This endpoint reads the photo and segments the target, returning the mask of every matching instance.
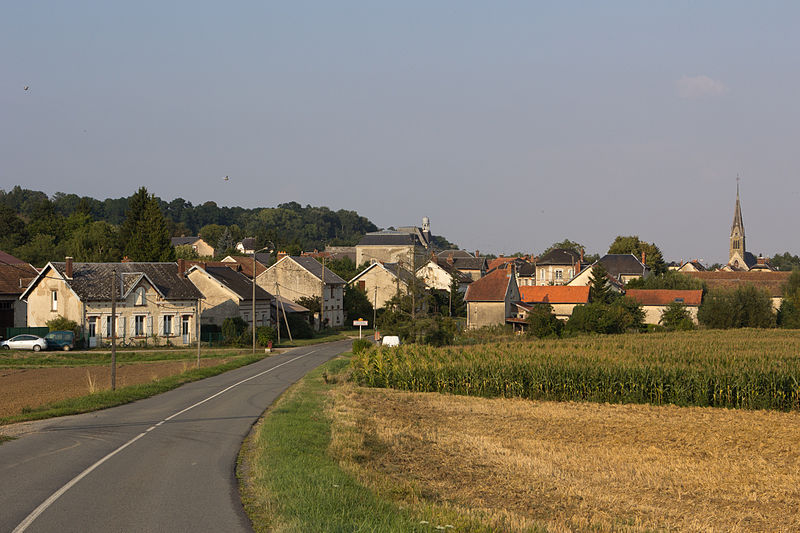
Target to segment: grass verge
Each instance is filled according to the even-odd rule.
[[[320,334],[310,339],[295,339],[291,342],[284,341],[274,347],[281,348],[298,347],[311,345],[348,339],[353,335],[352,332],[346,331],[329,331]]]
[[[112,407],[156,395],[178,387],[183,384],[214,376],[230,370],[251,364],[264,358],[265,354],[256,354],[242,357],[224,364],[205,368],[194,369],[147,383],[119,388],[115,391],[104,390],[84,396],[52,403],[26,410],[21,414],[0,418],[0,425],[78,414]]]
[[[377,495],[359,483],[351,474],[340,468],[338,461],[328,454],[331,438],[331,422],[325,412],[329,392],[339,379],[338,375],[349,363],[348,358],[338,358],[315,370],[284,394],[251,434],[243,449],[238,472],[244,506],[257,532],[318,531],[370,531],[393,532],[451,530],[457,518],[452,511],[442,511],[429,506],[424,509],[407,509],[388,499]],[[459,525],[458,530],[489,530],[481,527],[464,528]]]
[[[81,351],[65,352],[61,351],[57,352],[3,351],[0,355],[0,368],[34,368],[109,365],[111,360],[111,354],[107,352],[89,352]],[[196,350],[190,350],[172,351],[162,350],[160,351],[118,351],[116,358],[119,364],[137,362],[189,361],[197,360]],[[201,359],[224,357],[240,355],[246,350],[239,348],[209,350],[201,353]]]

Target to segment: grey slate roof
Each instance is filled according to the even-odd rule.
[[[166,300],[192,300],[202,298],[200,291],[186,278],[178,274],[178,264],[173,262],[155,263],[73,263],[73,278],[65,281],[82,301],[111,301],[111,280],[112,270],[116,269],[126,293],[144,275],[163,296]],[[62,262],[50,263],[57,272],[66,278],[66,263]]]
[[[580,261],[580,254],[574,250],[568,249],[557,249],[549,250],[549,252],[536,260],[537,265],[573,265]]]
[[[288,256],[293,260],[321,281],[322,281],[323,265],[314,258],[305,256]],[[324,267],[324,280],[325,284],[338,285],[343,285],[347,283],[344,280],[332,271],[326,267]]]
[[[398,263],[382,263],[383,267],[395,276],[406,283],[415,278],[408,270],[398,267]]]
[[[183,236],[181,237],[172,237],[171,240],[172,246],[179,246],[191,244],[195,242],[201,238],[198,236]]]
[[[457,269],[462,271],[467,270],[478,270],[485,271],[488,266],[488,262],[486,258],[482,257],[453,257],[454,267]]]
[[[416,234],[394,231],[381,231],[368,233],[359,241],[358,246],[401,246],[405,245],[410,246],[415,245],[420,246],[424,246]]]
[[[253,288],[253,281],[243,274],[228,267],[218,267],[208,266],[204,270],[222,284],[234,291],[242,300],[252,300]],[[256,284],[256,300],[273,299],[272,295]]]
[[[645,270],[649,270],[649,268],[642,264],[640,260],[631,254],[606,254],[599,261],[610,275],[618,279],[622,275],[643,275]]]
[[[472,254],[464,250],[444,250],[437,253],[437,258],[445,260],[449,257],[454,257],[452,258],[461,257],[465,257],[470,258],[474,257]]]

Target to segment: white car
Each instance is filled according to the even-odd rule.
[[[24,349],[36,351],[46,350],[48,346],[47,341],[43,338],[35,335],[25,334],[21,334],[4,341],[0,342],[0,348],[5,349],[15,349],[24,350]]]
[[[400,340],[399,336],[384,336],[382,339],[382,346],[393,347],[399,346],[400,344]]]

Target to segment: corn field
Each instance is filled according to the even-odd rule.
[[[490,397],[515,397],[543,400],[665,404],[753,409],[800,410],[800,331],[742,329],[585,337],[440,348],[410,344],[396,348],[374,348],[352,356],[351,365],[354,379],[363,386],[388,387],[417,392],[435,392]]]

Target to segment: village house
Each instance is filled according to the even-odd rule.
[[[37,270],[31,265],[4,252],[0,252],[0,337],[5,337],[7,328],[23,327],[27,326],[27,304],[19,297],[38,274]]]
[[[644,263],[644,255],[641,261],[632,254],[607,254],[596,262],[589,266],[584,268],[566,284],[570,286],[585,286],[591,284],[592,273],[596,264],[599,263],[606,269],[609,278],[612,283],[612,289],[619,293],[626,283],[631,280],[649,276],[651,272],[649,268]]]
[[[187,277],[204,296],[200,306],[201,325],[211,325],[222,326],[225,319],[239,316],[252,327],[253,323],[253,281],[239,272],[227,266],[210,266],[202,267],[196,264],[188,270]],[[255,291],[255,307],[256,327],[272,325],[271,307],[273,302],[272,295],[257,285]]]
[[[326,327],[338,327],[344,325],[343,293],[346,282],[336,274],[312,257],[294,256],[283,256],[273,265],[260,274],[256,278],[258,285],[271,294],[283,297],[295,302],[302,298],[320,298],[322,303],[321,319]]]
[[[202,295],[180,270],[178,263],[74,263],[71,257],[67,257],[65,262],[49,262],[20,297],[28,303],[28,326],[33,327],[45,327],[48,321],[61,317],[74,321],[82,328],[87,346],[92,347],[111,337],[111,302],[113,285],[116,299],[116,333],[119,339],[144,343],[187,345],[196,340],[198,302]],[[112,283],[112,274],[116,271],[116,283]]]
[[[556,248],[536,259],[535,263],[536,267],[535,284],[540,286],[549,285],[564,285],[581,272],[583,261],[583,253],[570,249],[560,249]]]
[[[253,280],[253,256],[232,256],[228,255],[220,261],[227,265],[236,265],[238,266],[237,270],[247,277]],[[256,276],[266,271],[267,265],[271,259],[271,255],[267,253],[255,253],[255,268]]]
[[[215,249],[198,236],[183,236],[179,237],[172,237],[171,242],[173,247],[188,246],[201,257],[213,257],[215,254]]]
[[[630,289],[626,291],[625,295],[641,305],[645,315],[645,324],[659,324],[663,313],[670,304],[675,303],[680,303],[686,308],[690,315],[693,322],[697,323],[697,315],[699,307],[702,302],[702,290],[693,290],[637,289]]]
[[[520,312],[520,318],[527,318],[527,314],[536,304],[550,304],[556,317],[562,320],[568,320],[572,313],[575,306],[589,303],[590,286],[572,286],[554,285],[552,286],[525,286],[519,288],[521,300],[517,305]]]
[[[481,278],[489,271],[487,258],[481,256],[477,250],[474,255],[462,250],[445,250],[437,254],[437,258],[440,264],[444,261],[452,264],[454,268],[461,272],[470,276],[473,281]]]
[[[471,329],[494,325],[504,325],[508,320],[516,317],[515,303],[520,301],[520,294],[513,267],[509,269],[497,269],[471,284],[468,288],[464,299],[467,304],[467,328]]]
[[[385,307],[387,301],[399,293],[403,294],[407,293],[409,284],[413,279],[411,272],[395,263],[374,262],[359,273],[348,283],[363,292],[376,310]]]
[[[434,254],[429,261],[417,270],[416,276],[424,282],[426,287],[436,290],[444,290],[450,292],[454,279],[458,286],[458,290],[463,293],[473,280],[469,275],[461,272],[454,267],[453,263],[446,260],[441,262]]]
[[[674,269],[681,273],[694,272],[699,272],[708,270],[702,264],[699,260],[695,259],[695,260],[688,261]]]

